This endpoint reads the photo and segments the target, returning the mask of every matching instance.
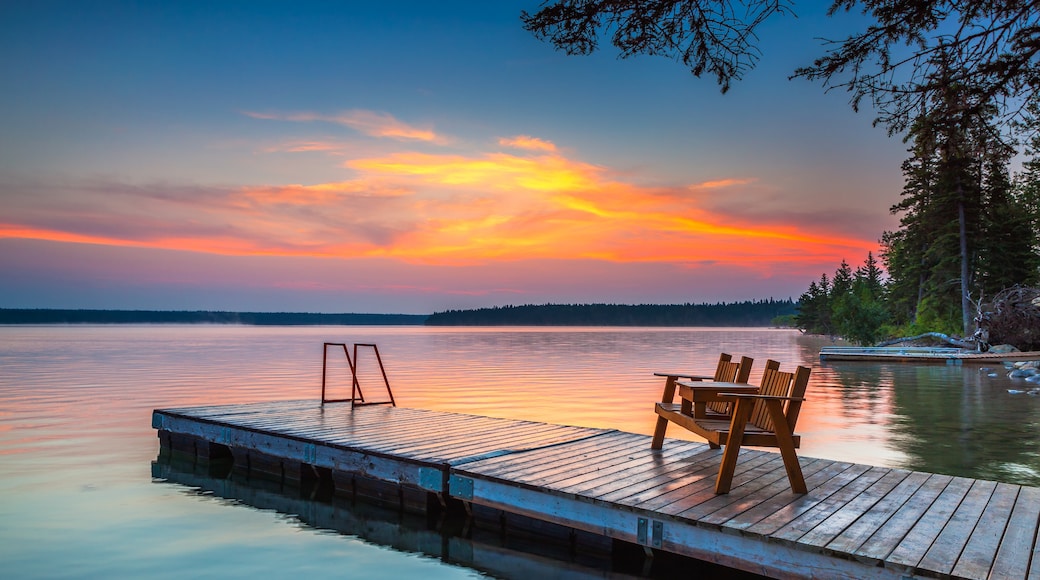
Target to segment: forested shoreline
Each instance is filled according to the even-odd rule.
[[[103,310],[55,309],[0,309],[0,324],[231,324],[269,326],[336,325],[422,325],[428,315],[390,314],[361,314],[291,313],[204,311]]]
[[[657,305],[589,304],[553,304],[510,306],[438,312],[431,315],[391,314],[268,313],[264,312],[119,310],[55,309],[0,309],[0,325],[82,324],[229,324],[271,326],[334,325],[415,325],[448,326],[702,326],[757,327],[791,325],[798,306],[793,300],[769,300],[730,303]]]
[[[654,304],[632,305],[610,304],[556,304],[509,306],[468,310],[451,310],[433,314],[426,321],[427,326],[482,326],[676,326],[713,326],[752,327],[775,326],[793,317],[797,310],[797,304],[790,299],[784,300],[770,299],[732,303],[658,305]]]

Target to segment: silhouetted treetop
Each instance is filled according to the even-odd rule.
[[[970,85],[972,91],[964,106],[983,106],[997,101],[1007,120],[1020,116],[1023,104],[1036,97],[1040,78],[1040,1],[1023,0],[835,0],[827,14],[861,11],[872,23],[843,40],[824,39],[826,53],[809,66],[797,69],[793,76],[822,82],[828,89],[839,88],[849,91],[852,107],[857,110],[863,98],[868,98],[878,113],[876,120],[895,132],[906,129],[932,95],[950,83]],[[623,57],[642,54],[667,56],[682,61],[694,75],[712,74],[723,92],[757,62],[759,52],[756,31],[764,21],[777,15],[790,14],[795,3],[787,0],[747,0],[741,3],[724,0],[549,0],[535,14],[521,13],[524,28],[570,54],[589,54],[598,48],[598,34],[609,35]]]
[[[569,54],[591,54],[598,46],[599,29],[612,32],[611,43],[621,50],[622,58],[642,54],[667,56],[679,59],[698,77],[706,72],[715,77],[723,93],[728,90],[733,79],[739,80],[744,72],[755,65],[759,52],[756,43],[755,29],[772,15],[788,12],[790,4],[785,0],[759,0],[746,3],[736,3],[713,0],[564,0],[544,3],[538,12],[531,14],[524,11],[521,16],[525,29]]]

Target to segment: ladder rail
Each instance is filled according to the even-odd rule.
[[[327,403],[350,402],[352,410],[356,406],[388,404],[396,407],[396,403],[380,353],[376,344],[370,343],[353,343],[353,358],[348,348],[347,343],[323,342],[321,397],[321,405],[323,406]],[[373,349],[380,372],[389,397],[389,401],[366,401],[363,394],[358,376],[359,358],[358,347],[369,347]],[[328,347],[341,347],[351,372],[351,398],[333,399],[328,397]]]

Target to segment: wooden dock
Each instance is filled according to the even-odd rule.
[[[998,364],[1005,362],[1030,361],[1040,360],[1040,352],[980,353],[957,348],[939,347],[823,347],[820,352],[820,360],[824,362],[837,361],[852,361],[902,363],[935,363],[953,365],[975,364],[979,365]]]
[[[421,511],[455,504],[532,518],[623,541],[773,577],[862,578],[1040,578],[1037,536],[1040,508],[1039,488],[803,457],[800,461],[810,493],[798,496],[790,491],[780,455],[765,451],[742,449],[730,494],[715,495],[712,488],[722,452],[698,443],[668,439],[661,451],[650,451],[650,437],[615,430],[574,427],[387,406],[350,408],[349,403],[320,406],[316,400],[156,410],[152,418],[163,447],[207,457],[232,457],[236,466],[301,480],[312,478],[328,482],[334,489],[400,500],[403,506]]]

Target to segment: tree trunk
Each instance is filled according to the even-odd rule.
[[[969,336],[970,312],[971,308],[969,282],[969,266],[968,259],[966,226],[965,207],[963,196],[963,191],[958,184],[959,201],[958,202],[958,209],[960,244],[961,296],[962,322],[962,336]]]

